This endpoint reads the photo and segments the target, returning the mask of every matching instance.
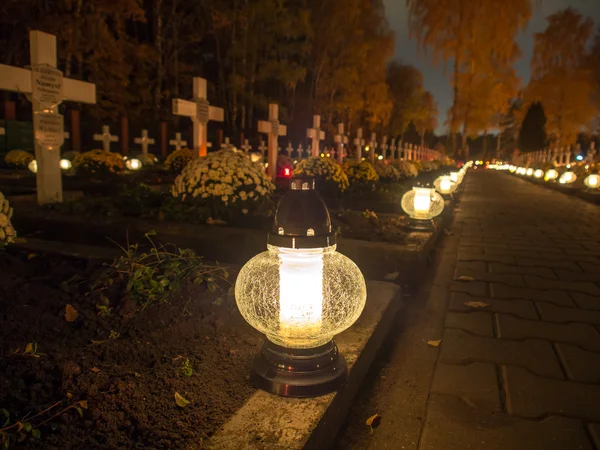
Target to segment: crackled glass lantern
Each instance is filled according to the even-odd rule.
[[[458,180],[459,176],[458,172],[450,172],[450,177],[452,182],[457,184],[457,186],[459,182]]]
[[[559,177],[559,183],[562,184],[571,184],[576,181],[577,177],[575,173],[570,171],[568,171],[564,173]]]
[[[37,161],[34,158],[28,165],[28,169],[33,173],[37,173],[38,169]]]
[[[128,159],[125,164],[127,168],[128,169],[133,171],[138,170],[142,168],[142,164],[140,160],[135,158],[131,158],[133,159]]]
[[[544,171],[541,169],[536,169],[533,174],[533,176],[537,179],[539,179],[543,177],[544,175]]]
[[[532,168],[527,168],[526,171],[526,176],[533,176],[534,172],[534,169]]]
[[[600,187],[600,176],[597,174],[591,174],[584,179],[584,185],[590,189],[596,189]]]
[[[245,320],[267,338],[259,354],[254,358],[251,378],[255,385],[268,392],[288,397],[314,397],[334,391],[344,382],[347,375],[347,366],[332,337],[349,328],[360,316],[366,303],[366,284],[362,273],[352,260],[336,251],[336,236],[332,229],[329,213],[323,201],[315,189],[314,179],[291,178],[291,189],[280,199],[272,230],[267,237],[267,250],[249,260],[240,271],[235,286],[235,295],[238,308]]]
[[[72,168],[72,164],[70,160],[66,159],[61,159],[60,162],[60,168],[64,170],[68,170]]]
[[[444,175],[437,178],[434,182],[435,189],[443,196],[449,196],[455,191],[457,187],[456,183],[452,182],[450,175]]]
[[[401,200],[401,204],[402,208],[409,217],[409,221],[407,227],[414,230],[429,230],[433,229],[433,218],[441,214],[444,208],[444,201],[441,195],[432,188],[422,187],[413,187],[413,189],[404,194]]]
[[[553,169],[549,169],[545,174],[544,177],[545,181],[553,181],[557,179],[559,175],[557,170]]]

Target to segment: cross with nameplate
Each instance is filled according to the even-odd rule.
[[[278,140],[279,136],[287,136],[287,127],[279,123],[279,108],[278,104],[272,103],[269,106],[269,121],[259,121],[258,126],[258,130],[260,133],[264,133],[268,135],[268,173],[274,181],[276,177],[278,146]],[[265,153],[261,150],[263,153],[263,158]]]
[[[147,154],[148,152],[148,148],[149,144],[153,144],[155,143],[155,139],[151,138],[148,137],[148,132],[145,128],[144,130],[143,128],[141,137],[137,138],[134,139],[134,143],[139,144],[141,145],[142,149],[142,154]]]

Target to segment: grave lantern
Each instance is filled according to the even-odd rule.
[[[38,170],[38,167],[37,162],[34,158],[28,165],[28,169],[33,173],[36,174]]]
[[[509,166],[509,170],[511,173],[515,173],[517,169],[517,167],[513,165],[511,165]]]
[[[538,169],[534,171],[533,176],[538,179],[542,178],[544,175],[544,171],[542,169]]]
[[[344,382],[347,374],[346,363],[332,338],[351,326],[359,317],[366,303],[366,284],[360,270],[350,259],[336,251],[336,237],[332,229],[329,213],[323,201],[315,189],[315,179],[295,178],[290,181],[290,189],[283,197],[278,206],[272,230],[267,239],[268,250],[250,259],[239,272],[235,287],[235,296],[239,311],[248,323],[268,338],[254,360],[251,378],[256,386],[270,393],[291,397],[315,397],[334,391]]]
[[[72,168],[72,164],[70,160],[66,159],[61,159],[60,162],[60,168],[64,170],[68,170]]]
[[[577,177],[575,173],[570,171],[567,171],[560,176],[559,181],[560,184],[572,184],[575,180],[576,182]]]
[[[532,168],[527,168],[526,171],[526,175],[529,176],[533,176],[534,172],[534,169]]]
[[[434,181],[434,185],[436,189],[440,194],[449,196],[455,191],[457,187],[456,183],[452,182],[450,175],[444,175],[439,177]]]
[[[450,175],[451,181],[454,183],[458,184],[458,172],[451,172]]]
[[[128,159],[125,164],[126,164],[127,169],[134,171],[142,168],[142,164],[140,160],[139,159],[131,158],[133,159]]]
[[[544,177],[545,181],[553,181],[557,179],[558,177],[558,172],[554,169],[550,169],[547,171],[546,172]]]
[[[441,214],[444,208],[444,201],[441,195],[432,188],[422,187],[413,187],[413,189],[404,194],[401,200],[401,204],[402,208],[409,217],[409,221],[407,228],[414,230],[431,230],[433,227],[433,218]]]
[[[596,189],[600,187],[600,176],[597,174],[591,174],[584,179],[584,184],[590,189]]]

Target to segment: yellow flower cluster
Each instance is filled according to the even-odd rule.
[[[381,180],[390,181],[398,181],[402,178],[400,172],[391,164],[386,163],[382,162],[380,163],[376,163],[374,167]]]
[[[10,150],[5,156],[4,160],[7,165],[26,168],[29,164],[34,158],[33,154],[29,152],[22,150]]]
[[[151,153],[146,153],[148,154],[140,154],[134,157],[137,159],[141,162],[143,167],[148,167],[154,165],[158,160],[155,155]]]
[[[331,181],[337,184],[338,188],[342,191],[346,190],[349,186],[349,181],[341,166],[332,159],[328,158],[313,157],[300,161],[293,172],[294,176],[311,176],[316,178],[320,178],[326,181]]]
[[[262,164],[252,162],[245,154],[234,149],[225,149],[210,153],[205,157],[195,159],[185,167],[180,175],[176,178],[172,188],[172,196],[184,200],[188,197],[207,199],[211,197],[219,199],[226,205],[232,205],[239,201],[256,201],[263,197],[271,194],[275,188],[269,177],[265,174]]]
[[[347,160],[342,167],[351,184],[360,183],[375,182],[379,180],[379,176],[371,163],[367,161],[363,161],[359,162],[355,160]]]
[[[193,153],[190,149],[186,148],[181,148],[169,154],[165,162],[165,167],[169,170],[176,172],[181,172],[194,157]]]
[[[419,171],[428,172],[429,172],[439,169],[438,165],[434,162],[430,161],[420,161],[420,166]]]
[[[9,202],[0,191],[0,246],[13,242],[16,236],[16,232],[12,225],[11,221],[13,210],[10,206]]]
[[[114,152],[99,150],[93,150],[87,152],[77,153],[74,157],[72,163],[74,168],[93,174],[104,173],[116,173],[124,168],[124,162],[121,154]]]
[[[394,167],[398,170],[402,178],[410,178],[418,176],[418,171],[413,162],[403,161],[394,161],[393,163]]]

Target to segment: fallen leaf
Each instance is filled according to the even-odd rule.
[[[70,323],[75,321],[76,320],[78,316],[78,312],[72,305],[68,304],[67,304],[65,308],[65,320]]]
[[[442,341],[443,340],[430,340],[426,343],[430,346],[435,347],[439,347]]]
[[[474,281],[475,279],[473,277],[467,276],[461,276],[457,278],[457,281]]]
[[[369,426],[371,435],[373,433],[373,429],[378,427],[380,423],[381,419],[381,415],[377,414],[375,414],[371,416],[365,422],[367,426]]]
[[[73,394],[68,392],[67,391],[66,395],[68,399],[71,399],[73,396]]]
[[[388,281],[392,281],[396,279],[399,275],[399,272],[391,272],[393,273],[389,273],[385,274],[384,279],[384,280]]]
[[[174,395],[177,406],[184,408],[189,405],[190,401],[189,401],[180,395],[179,393],[175,392],[175,395]]]
[[[228,224],[224,221],[219,219],[213,219],[210,217],[206,220],[206,224],[213,225],[224,225]]]
[[[90,369],[92,372],[96,373],[100,372],[100,369],[96,368],[98,367],[94,367]]]
[[[108,342],[107,340],[92,340],[94,339],[90,340],[92,344],[97,345],[98,345]]]
[[[88,404],[87,400],[83,400],[79,402],[79,404],[83,409],[87,409],[88,408]]]
[[[465,302],[464,305],[469,307],[476,308],[481,308],[489,306],[487,303],[479,301],[467,301],[469,302]]]
[[[33,343],[28,343],[26,345],[24,353],[28,354],[33,352],[34,350],[34,348]]]
[[[30,253],[30,255],[29,253],[27,259],[30,260],[36,257],[38,255],[34,253]]]

